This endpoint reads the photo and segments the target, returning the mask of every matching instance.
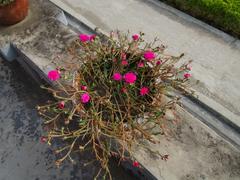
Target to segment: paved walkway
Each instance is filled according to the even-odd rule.
[[[194,59],[193,68],[193,78],[201,81],[198,86],[193,87],[199,92],[209,97],[221,106],[217,110],[227,114],[227,110],[234,115],[235,121],[240,115],[240,79],[240,41],[222,32],[172,8],[165,5],[156,0],[142,1],[144,0],[117,0],[119,1],[109,0],[102,1],[94,0],[90,1],[86,0],[50,0],[71,14],[92,27],[97,27],[106,32],[115,29],[119,29],[124,31],[129,30],[134,33],[141,31],[146,32],[146,40],[152,40],[155,36],[159,37],[162,43],[168,46],[168,51],[176,55],[185,52],[187,60]]]

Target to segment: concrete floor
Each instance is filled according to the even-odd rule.
[[[86,0],[50,0],[71,14],[83,21],[87,22],[91,25],[99,28],[106,32],[116,29],[124,31],[130,30],[133,33],[137,33],[140,31],[146,32],[146,40],[151,40],[155,37],[158,37],[162,43],[168,46],[168,52],[177,55],[184,52],[186,55],[185,60],[193,59],[193,79],[200,80],[199,84],[193,88],[206,95],[236,115],[235,117],[240,116],[240,79],[240,41],[199,21],[196,20],[180,12],[173,11],[157,0],[151,0],[147,1],[141,0],[117,0],[119,1],[109,0],[102,1],[94,0],[90,1]]]

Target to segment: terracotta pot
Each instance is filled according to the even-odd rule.
[[[28,13],[28,9],[29,5],[28,0],[15,0],[15,1],[5,6],[0,6],[0,24],[3,25],[12,25],[17,23],[21,21],[26,17]]]

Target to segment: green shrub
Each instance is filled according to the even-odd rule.
[[[9,4],[15,0],[0,0],[0,6],[4,6]]]
[[[223,30],[235,36],[240,37],[240,1],[238,0],[161,0],[173,6],[190,14],[195,17],[203,20],[210,24]]]
[[[108,167],[110,156],[118,157],[120,161],[133,161],[133,167],[139,167],[139,164],[132,155],[133,144],[145,147],[147,151],[156,153],[163,160],[167,159],[168,155],[163,155],[150,149],[139,142],[141,140],[145,140],[152,143],[157,143],[155,135],[160,133],[160,136],[167,135],[171,127],[178,120],[170,120],[164,115],[170,111],[174,114],[176,110],[176,106],[179,102],[179,98],[171,95],[172,87],[182,90],[183,93],[188,89],[191,67],[188,61],[177,68],[175,66],[182,56],[176,57],[165,54],[163,45],[155,47],[156,40],[150,43],[146,43],[143,38],[143,33],[133,35],[131,39],[128,35],[117,32],[113,32],[108,40],[102,41],[98,36],[92,35],[80,34],[80,39],[73,42],[69,49],[74,62],[67,61],[70,64],[62,65],[48,73],[49,79],[56,82],[55,88],[45,88],[54,94],[55,100],[46,102],[43,106],[38,106],[39,114],[44,118],[47,131],[47,135],[42,137],[42,141],[53,145],[57,142],[61,147],[55,150],[56,155],[60,158],[55,162],[58,167],[65,159],[73,161],[71,157],[73,153],[81,153],[85,151],[93,153],[96,157],[90,162],[98,161],[102,168],[96,176],[103,170],[111,179],[110,171]],[[170,99],[165,99],[167,94]]]

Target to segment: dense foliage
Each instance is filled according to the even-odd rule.
[[[171,5],[192,15],[193,16],[203,20],[217,27],[238,37],[240,37],[240,1],[238,0],[161,0]]]
[[[164,54],[164,46],[155,46],[156,41],[149,43],[145,43],[143,39],[143,33],[133,35],[130,39],[128,35],[117,32],[113,32],[107,40],[102,41],[98,36],[92,35],[81,34],[79,40],[74,41],[69,48],[72,58],[76,62],[69,62],[70,66],[61,67],[48,73],[48,77],[58,85],[53,88],[47,88],[57,100],[38,107],[39,112],[44,118],[48,129],[47,136],[41,138],[51,144],[56,139],[61,141],[61,148],[54,151],[61,156],[56,162],[58,166],[66,159],[72,160],[71,155],[74,152],[92,151],[102,168],[97,175],[98,176],[102,170],[111,178],[108,166],[110,156],[118,157],[120,161],[127,159],[133,161],[133,166],[139,167],[139,163],[132,158],[132,146],[139,143],[138,139],[144,139],[152,143],[157,143],[153,135],[159,134],[164,135],[166,128],[166,120],[165,115],[166,111],[175,111],[175,107],[179,99],[173,96],[168,100],[164,99],[165,95],[172,91],[172,87],[185,91],[188,81],[191,76],[189,62],[177,67],[175,65],[183,55],[176,57]]]
[[[13,2],[14,1],[16,0],[0,0],[0,6],[4,6],[9,4]]]

